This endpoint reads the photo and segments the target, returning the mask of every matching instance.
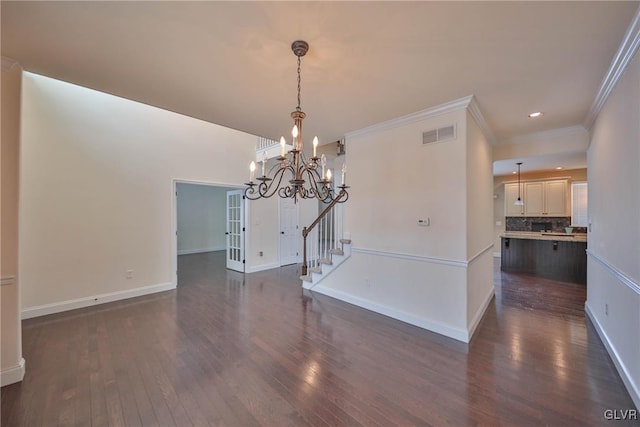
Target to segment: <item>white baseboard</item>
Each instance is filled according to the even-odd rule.
[[[501,252],[494,252],[493,255],[493,257],[497,258],[501,258]]]
[[[171,290],[176,288],[176,285],[172,283],[163,283],[161,284],[153,285],[131,289],[96,295],[77,299],[58,302],[39,306],[29,307],[22,310],[21,315],[22,320],[71,310],[120,300]]]
[[[281,267],[279,262],[273,262],[275,263],[271,263],[258,265],[251,267],[247,267],[245,271],[245,273],[253,273]]]
[[[474,316],[472,320],[469,328],[468,337],[469,342],[486,311],[495,294],[495,289],[492,283],[490,290],[486,296],[481,306]]]
[[[177,253],[179,255],[186,255],[200,253],[204,253],[209,252],[226,250],[226,246],[215,246],[217,247],[213,247],[194,249],[188,249],[178,250]]]
[[[18,364],[9,368],[3,369],[0,373],[0,386],[4,387],[4,386],[16,383],[22,381],[24,377],[26,371],[25,366],[25,359],[21,358]]]
[[[364,299],[330,288],[320,285],[313,287],[312,292],[317,292],[360,307],[401,321],[416,326],[429,330],[468,344],[470,334],[464,330],[440,323],[431,321],[411,314],[405,313],[369,300]]]
[[[607,351],[614,363],[620,376],[636,407],[636,408],[640,408],[640,390],[638,385],[634,383],[624,363],[619,356],[619,355],[615,348],[610,341],[607,335],[598,320],[589,307],[588,302],[585,305],[585,312],[596,330]]]

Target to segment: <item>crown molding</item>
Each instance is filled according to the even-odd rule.
[[[469,112],[475,121],[490,144],[496,145],[497,141],[495,136],[492,130],[486,121],[477,103],[475,96],[472,95],[469,104],[467,108]]]
[[[496,145],[496,139],[494,134],[484,117],[478,105],[474,95],[470,95],[443,104],[403,116],[372,125],[361,129],[349,132],[344,135],[346,139],[352,138],[375,132],[386,130],[406,125],[429,118],[460,110],[467,109],[487,139],[492,145]]]
[[[19,66],[18,62],[17,61],[13,59],[8,57],[2,56],[1,59],[1,63],[2,71],[7,71],[11,70],[14,66]]]
[[[467,108],[472,100],[473,95],[461,98],[433,107],[403,116],[379,123],[357,130],[346,133],[345,136],[347,139],[356,137],[375,132],[377,132],[402,126],[429,118],[456,111]]]
[[[601,83],[594,100],[586,117],[583,123],[586,129],[590,130],[613,89],[624,73],[640,45],[640,6],[636,11],[633,19],[626,32],[622,42]]]

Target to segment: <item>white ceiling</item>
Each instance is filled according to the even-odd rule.
[[[294,39],[308,40],[311,48],[302,65],[302,108],[306,112],[305,139],[317,133],[323,143],[338,140],[345,133],[472,94],[476,96],[478,104],[498,140],[539,131],[581,125],[639,3],[633,2],[288,2],[1,2],[2,55],[17,60],[26,70],[46,75],[262,136],[277,138],[291,128],[290,112],[295,108],[296,62],[289,46]],[[533,121],[526,114],[541,109],[545,115]]]

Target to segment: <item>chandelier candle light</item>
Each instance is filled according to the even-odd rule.
[[[307,160],[303,153],[302,120],[307,116],[301,109],[301,57],[307,53],[309,46],[307,42],[300,40],[292,42],[291,48],[297,59],[297,107],[291,114],[294,124],[292,131],[292,148],[287,154],[286,149],[286,141],[284,137],[280,138],[281,151],[276,163],[267,171],[268,158],[265,151],[262,157],[261,176],[255,177],[256,164],[252,161],[250,167],[250,179],[244,191],[244,195],[251,200],[271,197],[276,193],[282,198],[292,198],[297,202],[298,198],[305,199],[315,198],[326,203],[344,203],[348,198],[346,182],[346,163],[342,167],[341,185],[337,186],[337,192],[332,189],[332,177],[331,170],[326,168],[326,159],[324,155],[317,157],[318,137],[313,138],[313,156]],[[289,176],[290,180],[283,182],[285,174]]]

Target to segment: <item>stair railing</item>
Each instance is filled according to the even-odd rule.
[[[306,276],[308,272],[307,243],[307,237],[319,223],[321,226],[317,233],[313,233],[312,236],[317,243],[311,248],[312,256],[312,261],[313,267],[318,267],[323,255],[326,259],[328,257],[332,248],[339,240],[337,237],[342,225],[336,224],[336,213],[333,208],[344,198],[347,197],[347,192],[343,188],[337,195],[308,227],[304,227],[302,231],[303,241],[303,254],[302,275]],[[327,224],[327,216],[330,212],[333,214],[330,222]],[[317,252],[313,249],[317,247]]]

